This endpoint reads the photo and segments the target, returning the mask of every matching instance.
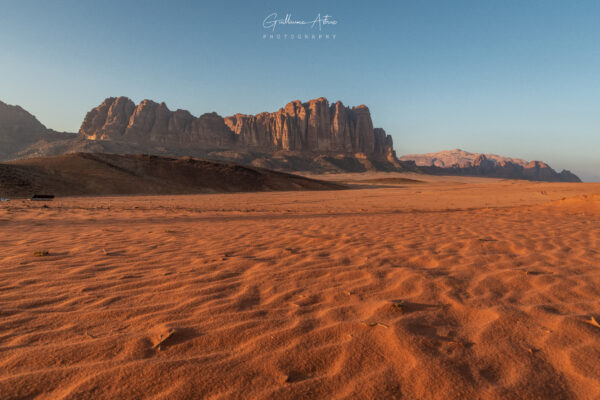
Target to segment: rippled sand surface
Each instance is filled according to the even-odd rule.
[[[0,203],[0,398],[149,398],[154,399],[241,398],[572,399],[600,398],[600,325],[600,269],[600,184],[552,184],[466,178],[429,178],[420,183],[362,183],[364,176],[335,176],[353,184],[355,189],[343,191],[135,197],[69,198],[46,203],[15,201]]]

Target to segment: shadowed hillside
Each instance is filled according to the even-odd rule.
[[[28,197],[36,193],[52,194],[59,196],[96,195],[163,194],[176,194],[294,190],[332,190],[344,188],[338,184],[310,179],[294,175],[259,168],[242,166],[233,163],[209,161],[187,158],[172,158],[144,155],[124,155],[78,153],[59,156],[21,160],[0,164],[0,196],[5,197]]]

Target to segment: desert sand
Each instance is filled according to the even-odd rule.
[[[45,204],[21,200],[0,203],[0,399],[142,398],[159,399],[294,398],[359,399],[596,399],[600,397],[600,327],[593,321],[600,321],[600,184],[545,183],[381,173],[377,174],[324,176],[348,183],[354,189],[339,191],[61,198]]]

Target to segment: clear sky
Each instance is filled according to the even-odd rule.
[[[213,111],[222,115],[274,111],[294,99],[306,100],[322,96],[349,105],[368,104],[375,124],[392,135],[398,155],[455,148],[546,161],[556,169],[568,168],[586,180],[600,180],[600,1],[508,0],[285,1],[120,1],[0,0],[0,101],[23,106],[49,128],[76,132],[87,111],[107,97],[125,95],[137,102],[145,98],[166,102],[171,109],[184,108],[196,115]],[[271,13],[291,14],[291,20],[313,21],[319,13],[338,24],[322,26],[322,34],[336,35],[335,39],[263,39],[263,20]],[[318,33],[318,28],[305,25],[278,25],[274,34]]]

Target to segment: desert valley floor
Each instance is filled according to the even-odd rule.
[[[468,399],[600,399],[600,257],[600,184],[550,183],[380,173],[369,175],[334,175],[326,179],[351,181],[354,189],[339,191],[249,193],[176,196],[65,198],[46,203],[17,200],[0,203],[0,399],[47,398],[140,398],[163,399],[197,398]],[[419,184],[402,178],[421,179]]]

